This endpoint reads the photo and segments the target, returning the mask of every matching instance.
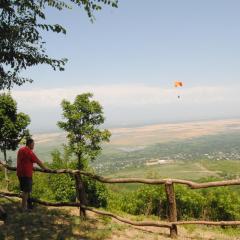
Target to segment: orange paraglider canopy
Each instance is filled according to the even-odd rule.
[[[182,87],[183,85],[184,84],[180,81],[175,81],[174,84],[175,87]]]

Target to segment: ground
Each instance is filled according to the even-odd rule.
[[[146,240],[158,240],[169,239],[169,230],[155,227],[136,227],[127,225],[111,219],[107,217],[98,216],[89,212],[87,220],[83,221],[78,216],[78,209],[74,208],[53,208],[38,206],[31,212],[27,213],[21,213],[19,206],[19,202],[13,201],[15,202],[4,202],[4,206],[9,215],[7,223],[0,225],[0,240],[24,240],[53,239],[62,240],[64,239],[73,240],[128,240],[133,239]],[[179,239],[226,240],[235,240],[240,239],[240,230],[231,228],[227,229],[192,226],[186,227],[179,227]]]

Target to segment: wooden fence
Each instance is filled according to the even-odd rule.
[[[94,212],[94,213],[111,217],[128,224],[136,226],[149,226],[167,228],[170,230],[170,237],[175,238],[177,237],[177,225],[192,224],[212,225],[219,226],[233,226],[240,225],[240,221],[218,221],[220,222],[212,221],[177,221],[177,208],[174,189],[174,184],[181,184],[186,185],[192,189],[197,189],[215,187],[227,186],[236,185],[240,185],[240,179],[222,181],[199,183],[194,182],[185,180],[177,179],[155,179],[133,178],[107,178],[83,171],[67,169],[53,170],[44,170],[35,168],[34,170],[40,172],[54,174],[70,174],[75,177],[76,187],[76,191],[78,199],[78,202],[59,202],[53,203],[44,201],[37,199],[31,198],[32,201],[46,206],[50,206],[61,207],[66,206],[79,207],[80,211],[80,216],[85,217],[85,212],[86,210]],[[84,186],[81,177],[82,175],[96,180],[103,183],[115,184],[116,183],[139,183],[155,185],[165,185],[165,189],[168,203],[168,222],[152,221],[132,221],[128,219],[115,215],[115,214],[87,206],[87,200],[85,196]],[[0,192],[0,196],[9,197],[21,197],[19,194],[7,192]],[[7,169],[12,171],[16,171],[16,167],[11,167],[7,165],[0,161],[0,165]]]

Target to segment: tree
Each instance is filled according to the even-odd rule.
[[[93,161],[96,157],[102,150],[101,143],[109,140],[111,134],[107,129],[103,130],[99,129],[99,126],[104,123],[103,107],[96,101],[90,99],[94,96],[90,93],[86,93],[77,96],[72,104],[68,100],[63,100],[61,105],[63,109],[63,117],[67,121],[59,121],[58,124],[59,127],[67,132],[68,144],[68,148],[74,153],[77,158],[77,169],[82,170],[88,166],[89,161]]]
[[[98,102],[91,99],[94,96],[90,93],[86,93],[77,96],[72,104],[66,100],[62,100],[63,117],[67,121],[59,121],[58,124],[59,127],[67,132],[68,143],[67,147],[71,153],[73,153],[77,158],[76,167],[79,170],[87,169],[89,161],[93,161],[102,150],[101,143],[109,140],[111,134],[107,129],[103,130],[99,129],[99,126],[104,123],[103,108]],[[83,182],[81,177],[78,173],[76,176],[75,174],[76,182],[76,189],[78,193],[78,200],[83,204],[87,204],[86,195]],[[80,215],[85,217],[85,211],[80,208]]]
[[[20,142],[24,137],[29,136],[29,132],[27,129],[28,124],[29,126],[30,120],[29,116],[23,113],[17,113],[17,104],[11,96],[10,94],[2,93],[4,94],[0,94],[0,150],[3,152],[4,156],[4,161],[7,162],[7,150],[16,150]],[[5,176],[7,180],[7,173],[5,169]]]
[[[73,176],[69,174],[69,175],[65,174],[61,176],[57,174],[50,174],[48,177],[48,181],[42,187],[44,193],[49,192],[53,194],[47,194],[53,196],[55,201],[59,201],[64,202],[68,201],[72,202],[76,197],[76,191],[75,180]],[[103,183],[99,183],[98,181],[85,177],[83,177],[83,182],[85,187],[87,199],[88,199],[88,204],[95,207],[106,207],[107,205],[108,192],[106,187]],[[70,155],[71,155],[68,149],[63,149],[65,150],[61,153],[56,149],[52,154],[52,162],[48,164],[50,168],[57,169],[62,169],[66,168],[70,169],[74,169],[75,165]],[[42,197],[43,195],[42,193],[38,194]],[[52,200],[51,198],[47,200]],[[47,190],[50,189],[51,191]],[[35,192],[36,188],[34,191]]]
[[[104,4],[110,5],[113,7],[117,7],[117,0],[33,0],[0,0],[0,90],[5,89],[11,89],[15,84],[20,85],[26,82],[32,82],[32,79],[25,78],[20,76],[21,70],[40,64],[46,64],[50,66],[55,70],[63,70],[67,59],[55,59],[48,56],[45,49],[45,43],[42,37],[42,33],[45,31],[50,31],[56,33],[61,33],[65,34],[66,30],[60,24],[50,24],[46,23],[46,16],[45,14],[46,8],[54,8],[60,10],[72,8],[70,4],[73,4],[83,8],[87,12],[89,19],[94,20],[93,12],[100,10]]]

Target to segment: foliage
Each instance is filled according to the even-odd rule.
[[[49,186],[53,192],[55,197],[55,201],[74,201],[76,198],[75,179],[70,175],[63,174],[61,175],[55,175],[49,174]],[[83,177],[83,181],[85,188],[89,205],[96,207],[106,207],[107,205],[108,191],[104,184],[98,182],[87,177]],[[52,154],[53,160],[49,167],[56,169],[61,169],[63,168],[74,169],[75,165],[74,158],[71,158],[71,154],[66,147],[63,154],[56,150]],[[92,171],[89,168],[88,171]]]
[[[205,215],[204,214],[204,210],[205,208],[208,204],[207,199],[202,195],[201,191],[195,190],[197,191],[189,190],[187,187],[183,186],[178,186],[176,187],[175,188],[176,202],[178,211],[178,215],[180,219],[195,218],[200,218]],[[211,191],[211,190],[212,189],[208,190]]]
[[[7,160],[6,155],[6,151],[9,150],[16,150],[20,142],[24,137],[29,135],[27,128],[30,122],[30,120],[29,116],[23,113],[17,113],[17,104],[13,99],[10,94],[6,94],[4,93],[0,95],[0,149],[4,154],[5,161]]]
[[[85,177],[84,176],[83,181],[85,188],[85,190],[87,195],[88,203],[90,206],[99,207],[107,207],[108,203],[108,197],[109,193],[105,185],[95,180]]]
[[[74,201],[76,198],[75,179],[70,175],[65,174],[57,175],[49,174],[48,185],[54,194],[55,201]],[[89,205],[96,207],[106,207],[107,205],[108,191],[104,184],[98,182],[87,177],[83,177],[83,181],[85,188]],[[66,147],[62,155],[57,149],[52,154],[53,159],[51,164],[49,164],[51,168],[56,169],[64,169],[62,168],[74,169],[75,165],[74,158],[69,157],[71,154]],[[91,169],[87,170],[91,172]]]
[[[87,93],[79,95],[75,98],[74,104],[70,102],[66,100],[62,100],[63,118],[67,120],[65,122],[61,121],[58,122],[58,126],[66,131],[67,131],[68,144],[69,152],[74,153],[77,158],[77,169],[83,169],[87,167],[90,160],[94,160],[102,150],[101,143],[105,141],[109,141],[110,136],[110,132],[107,130],[100,130],[99,126],[104,123],[103,109],[101,105],[96,101],[90,99],[94,96],[90,93]]]
[[[64,70],[64,66],[67,60],[63,59],[58,60],[50,57],[46,54],[45,43],[42,37],[44,31],[50,31],[56,33],[66,33],[65,28],[58,24],[52,24],[46,23],[46,8],[53,8],[60,11],[64,9],[70,9],[72,4],[76,5],[83,8],[91,19],[93,19],[93,12],[100,10],[104,4],[110,5],[113,7],[117,7],[117,0],[33,0],[0,0],[0,90],[7,88],[10,89],[14,84],[21,85],[27,81],[32,82],[32,79],[24,78],[19,75],[22,70],[35,65],[46,64],[50,66],[55,70],[57,69],[61,71]]]
[[[76,197],[75,184],[74,177],[73,179],[71,175],[64,174],[58,175],[50,174],[48,178],[48,185],[54,194],[54,197],[56,201],[75,201]],[[68,168],[72,168],[71,163],[70,163],[68,158],[62,158],[60,152],[56,150],[52,154],[52,162],[50,165],[51,168],[55,169]]]
[[[207,199],[207,203],[205,211],[207,212],[207,217],[211,220],[239,220],[240,218],[240,200],[239,193],[236,192],[229,188],[224,187],[224,188],[209,189],[208,191],[204,190],[203,189],[203,193],[206,199]]]
[[[48,175],[40,173],[34,173],[33,182],[32,197],[34,197],[40,199],[51,201],[55,201],[55,193],[52,188],[49,187]]]
[[[191,190],[186,187],[177,185],[179,186],[175,186],[175,194],[179,220],[186,219],[202,219],[218,221],[236,220],[240,220],[240,197],[238,193],[228,188],[223,188],[196,190]],[[153,186],[143,186],[132,192],[125,192],[124,194],[110,193],[109,208],[123,211],[131,214],[138,215],[144,214],[145,215],[156,215],[163,219],[167,218],[168,205],[163,185],[159,187]]]

